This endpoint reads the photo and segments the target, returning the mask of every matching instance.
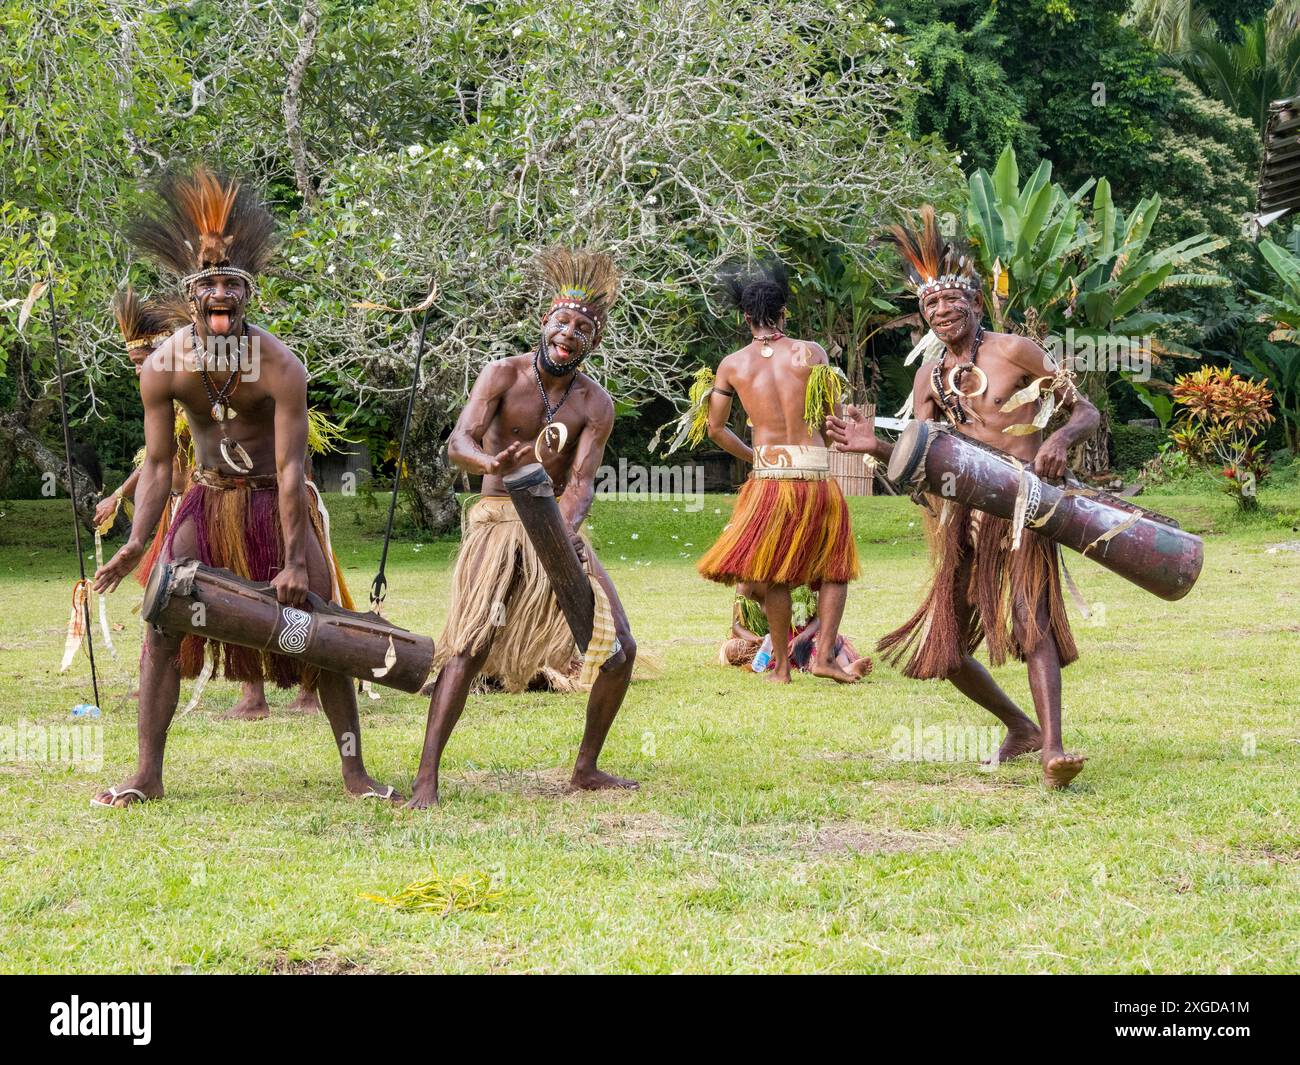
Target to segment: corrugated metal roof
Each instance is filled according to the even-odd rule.
[[[1272,102],[1269,106],[1269,116],[1263,136],[1264,149],[1258,189],[1258,224],[1263,225],[1300,206],[1300,96]]]

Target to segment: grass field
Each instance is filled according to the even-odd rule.
[[[641,643],[665,663],[661,676],[635,682],[603,756],[604,768],[641,779],[635,794],[562,795],[581,730],[582,695],[474,696],[446,753],[441,808],[420,813],[346,799],[324,718],[281,714],[290,693],[274,693],[272,720],[249,724],[219,720],[235,689],[219,683],[171,729],[165,801],[118,812],[89,807],[92,792],[126,777],[135,763],[135,705],[124,696],[140,642],[134,584],[111,599],[119,658],[101,661],[103,767],[18,757],[12,745],[0,765],[0,967],[6,971],[879,971],[902,972],[1295,971],[1300,965],[1300,554],[1266,549],[1300,537],[1300,490],[1264,495],[1265,516],[1239,520],[1226,496],[1162,497],[1157,505],[1206,537],[1206,571],[1188,599],[1170,605],[1071,555],[1093,622],[1073,616],[1083,659],[1065,672],[1065,740],[1091,760],[1069,793],[1044,792],[1032,758],[988,774],[971,761],[900,761],[897,737],[927,728],[985,727],[993,720],[943,684],[910,682],[885,668],[851,690],[802,675],[785,691],[715,660],[729,617],[729,592],[698,580],[692,564],[725,520],[733,498],[711,496],[696,514],[683,503],[597,502],[593,532]],[[69,726],[71,705],[90,698],[85,658],[57,674],[75,564],[65,503],[0,503],[0,726]],[[866,571],[851,591],[844,631],[864,647],[911,612],[926,573],[917,509],[902,499],[854,500],[852,509]],[[400,541],[392,552],[389,615],[436,637],[445,613],[453,543]],[[388,691],[361,709],[370,772],[406,790],[416,769],[426,710],[425,700]],[[435,861],[444,873],[490,872],[505,891],[495,909],[440,916],[393,911],[358,897],[424,878]],[[364,594],[378,557],[381,513],[357,500],[332,499],[337,546],[354,589]],[[995,675],[1028,708],[1022,666]]]

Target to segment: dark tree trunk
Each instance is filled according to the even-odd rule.
[[[416,522],[434,535],[446,534],[458,528],[460,514],[455,492],[460,473],[450,464],[441,432],[433,431],[435,419],[428,419],[412,425],[407,444],[406,473],[405,485]]]
[[[52,475],[61,495],[69,495],[68,466],[64,457],[47,446],[17,413],[5,412],[0,414],[0,446],[13,455],[28,459],[43,474]],[[76,490],[77,514],[87,530],[93,532],[93,513],[99,498],[99,489],[85,471],[74,463],[71,468]]]

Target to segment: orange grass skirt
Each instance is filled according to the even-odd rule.
[[[715,543],[697,564],[698,571],[708,579],[732,586],[740,580],[796,586],[806,584],[815,590],[824,582],[845,583],[859,576],[859,563],[846,503],[838,483],[834,479],[750,478],[743,486],[730,521]]]

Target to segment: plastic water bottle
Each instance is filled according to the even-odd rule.
[[[769,633],[764,639],[750,666],[755,673],[761,673],[765,671],[770,664],[772,657],[772,643],[771,636]]]
[[[78,704],[72,708],[71,716],[76,717],[83,717],[98,718],[100,715],[100,708],[93,704],[86,704]]]

